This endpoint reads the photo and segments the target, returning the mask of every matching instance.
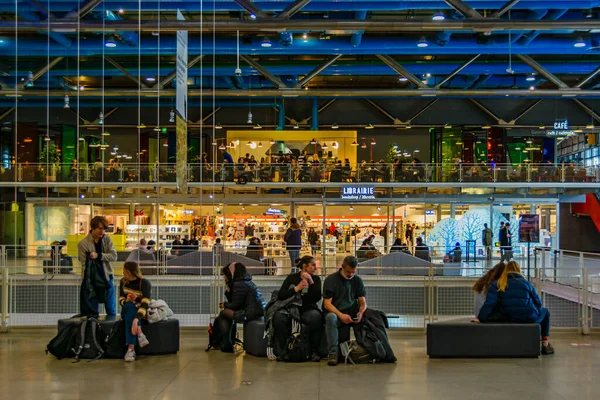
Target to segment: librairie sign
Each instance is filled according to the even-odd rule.
[[[341,198],[347,200],[376,200],[374,189],[374,187],[362,186],[356,187],[358,186],[350,186],[342,188]]]

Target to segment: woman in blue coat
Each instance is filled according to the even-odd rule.
[[[509,321],[519,323],[539,323],[541,327],[542,345],[542,354],[554,354],[554,349],[549,342],[550,320],[550,315],[548,309],[543,307],[540,299],[534,287],[521,273],[519,265],[515,262],[511,261],[506,266],[500,278],[489,287],[485,302],[479,313],[478,318],[481,322],[489,321],[490,317],[496,312],[500,312],[504,314]]]

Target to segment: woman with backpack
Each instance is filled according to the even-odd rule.
[[[266,303],[259,289],[252,281],[251,275],[247,273],[246,267],[242,263],[236,262],[223,268],[222,272],[226,285],[225,294],[227,301],[219,304],[219,306],[222,310],[219,315],[219,322],[221,350],[224,352],[233,352],[234,348],[231,338],[231,333],[234,323],[245,323],[263,317]]]
[[[290,306],[297,301],[300,321],[306,328],[307,335],[305,337],[310,342],[306,349],[310,349],[310,360],[314,362],[320,362],[319,347],[321,339],[323,322],[321,312],[317,304],[322,298],[322,287],[320,278],[316,273],[316,265],[314,257],[307,255],[298,260],[296,268],[300,271],[289,275],[284,281],[278,293],[278,300],[283,301],[290,299]],[[292,333],[292,314],[285,309],[275,312],[273,323],[275,347],[277,356],[286,348],[286,344]]]
[[[125,324],[125,328],[126,342],[128,349],[124,359],[128,362],[133,362],[136,358],[135,348],[136,342],[139,342],[139,346],[143,347],[149,344],[149,342],[143,333],[141,328],[142,320],[146,318],[151,296],[151,282],[143,277],[141,271],[137,262],[131,261],[126,261],[123,266],[123,277],[120,283],[120,298],[119,302],[122,308],[121,317]]]
[[[499,279],[490,285],[486,296],[486,300],[478,315],[478,319],[482,322],[488,322],[496,311],[501,310],[505,316],[507,320],[517,323],[536,323],[540,324],[541,330],[541,340],[542,344],[541,351],[543,355],[554,354],[554,347],[549,343],[550,317],[548,309],[542,307],[542,303],[534,287],[521,273],[519,265],[516,262],[512,261],[507,263]]]

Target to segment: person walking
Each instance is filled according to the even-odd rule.
[[[291,267],[292,271],[295,270],[296,262],[299,257],[302,241],[302,231],[300,226],[298,223],[297,218],[293,217],[290,220],[290,225],[284,236],[284,240],[286,244],[286,249],[288,253],[291,263]]]
[[[489,228],[487,223],[484,223],[484,228],[482,232],[482,236],[483,246],[485,247],[486,257],[487,260],[491,260],[493,236],[493,231]]]

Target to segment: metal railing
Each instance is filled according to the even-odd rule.
[[[474,294],[471,289],[476,280],[498,261],[481,259],[466,261],[445,264],[436,259],[428,266],[409,264],[401,266],[377,262],[372,266],[359,266],[358,272],[366,286],[369,306],[387,313],[392,327],[424,329],[429,322],[472,317],[474,313]],[[31,255],[29,251],[13,246],[0,246],[0,270],[2,274],[1,297],[1,327],[3,332],[12,326],[42,326],[55,325],[57,319],[71,316],[79,312],[79,292],[81,269],[75,261],[73,273],[61,273],[43,262],[49,255]],[[545,306],[550,310],[552,327],[575,329],[584,334],[600,326],[600,256],[592,253],[580,253],[544,248],[532,250],[530,261],[530,279],[538,290]],[[207,326],[218,310],[218,303],[223,299],[223,282],[220,275],[225,259],[214,256],[195,265],[173,262],[160,266],[142,265],[145,276],[153,285],[152,297],[166,300],[184,326]],[[275,264],[247,268],[266,299],[270,297],[271,292],[279,288],[292,269],[287,257],[275,258]],[[335,256],[321,256],[317,258],[318,274],[324,277],[336,271],[345,253]],[[113,263],[117,292],[122,269],[122,261]],[[526,257],[517,258],[525,275],[527,270]]]
[[[489,183],[508,182],[531,183],[600,183],[600,167],[566,164],[491,164],[481,163],[475,164],[379,163],[342,164],[331,162],[309,164],[285,163],[247,164],[210,163],[206,164],[192,163],[188,164],[187,174],[189,182],[291,182],[299,183],[340,182],[428,183],[433,182],[446,183]],[[176,182],[176,169],[173,163],[140,164],[136,163],[115,163],[107,165],[101,163],[72,165],[68,164],[47,164],[19,163],[0,172],[0,182],[108,182]]]

